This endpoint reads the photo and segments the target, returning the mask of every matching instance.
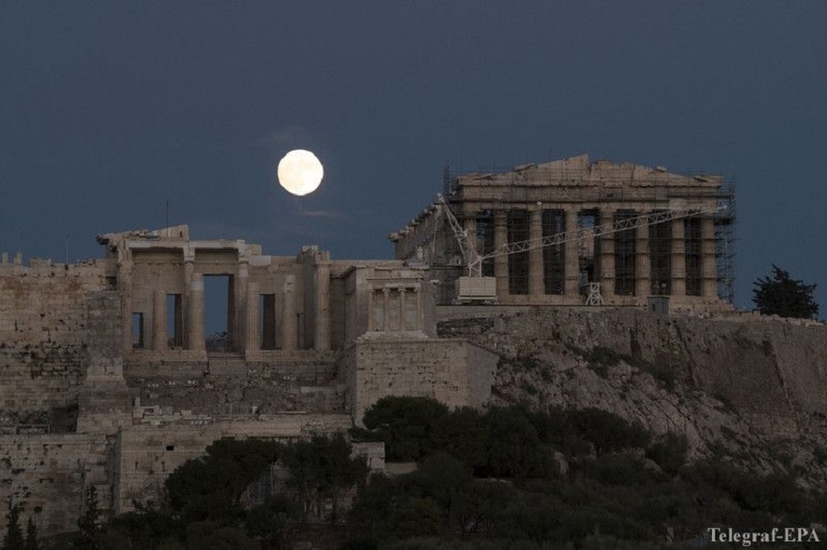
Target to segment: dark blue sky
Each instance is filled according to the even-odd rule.
[[[418,1],[414,2],[180,2],[3,2],[0,11],[0,250],[63,261],[67,235],[71,260],[102,255],[93,238],[98,233],[164,226],[168,200],[171,223],[189,223],[194,238],[241,238],[262,244],[266,253],[292,255],[304,244],[318,244],[338,258],[391,257],[387,234],[401,227],[440,191],[442,166],[447,163],[455,170],[498,169],[586,152],[596,159],[734,174],[738,187],[738,306],[750,307],[752,281],[776,263],[805,281],[818,283],[822,314],[827,313],[827,272],[824,155],[827,138],[827,2],[679,2]],[[314,150],[325,165],[326,177],[318,193],[302,199],[287,196],[275,183],[275,167],[283,153],[298,147]]]

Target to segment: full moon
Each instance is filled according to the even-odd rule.
[[[306,150],[299,149],[288,152],[278,164],[277,174],[280,185],[290,193],[299,196],[303,196],[313,192],[319,187],[324,173],[322,164],[312,152]]]

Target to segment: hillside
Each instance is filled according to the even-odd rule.
[[[476,317],[440,322],[440,336],[468,338],[501,354],[492,399],[492,404],[525,403],[535,410],[547,410],[556,405],[579,408],[596,407],[638,422],[654,433],[679,432],[688,438],[692,459],[723,453],[740,464],[759,471],[795,474],[804,485],[827,488],[824,466],[827,455],[827,327],[820,324],[761,318],[748,315],[716,319],[682,316],[658,316],[641,310],[621,309],[591,310],[539,308],[509,315]]]

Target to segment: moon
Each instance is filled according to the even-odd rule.
[[[289,152],[282,158],[278,165],[277,174],[280,185],[292,195],[303,196],[315,191],[321,183],[324,172],[322,164],[312,152],[300,148]]]

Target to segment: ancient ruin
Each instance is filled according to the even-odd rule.
[[[510,172],[494,174],[471,173],[456,177],[446,174],[442,200],[420,213],[403,229],[390,235],[398,259],[421,261],[441,283],[436,301],[441,304],[480,301],[511,305],[566,305],[659,306],[664,302],[677,309],[717,309],[732,304],[734,273],[734,187],[721,176],[704,174],[676,175],[661,167],[654,168],[603,161],[591,162],[586,154],[557,161],[516,167]]]
[[[117,513],[132,509],[133,503],[157,500],[164,478],[185,460],[201,454],[209,443],[222,436],[292,438],[311,433],[344,430],[360,420],[365,409],[383,395],[417,395],[434,397],[452,406],[481,405],[489,397],[497,355],[464,339],[436,339],[432,286],[425,268],[396,260],[340,261],[314,246],[305,246],[295,258],[263,255],[259,247],[240,240],[191,241],[186,225],[156,230],[99,235],[106,258],[69,265],[34,259],[25,267],[20,257],[0,263],[0,475],[0,501],[11,496],[34,516],[42,534],[73,530],[85,487],[95,485],[105,507]],[[210,335],[205,329],[205,311],[211,308],[205,281],[218,281],[225,291],[226,330]],[[383,468],[382,448],[364,444],[359,451],[370,456],[373,468]]]
[[[734,193],[720,176],[679,176],[662,169],[589,160],[585,155],[544,164],[523,166],[503,174],[472,174],[446,179],[442,200],[419,214],[407,227],[391,236],[396,248],[396,260],[336,260],[316,246],[306,246],[294,257],[271,256],[244,240],[192,240],[187,226],[99,235],[105,257],[71,265],[2,255],[0,279],[0,502],[12,497],[45,535],[74,529],[85,488],[96,487],[103,506],[116,514],[159,498],[164,478],[187,459],[200,455],[211,442],[223,436],[287,438],[350,428],[371,404],[384,395],[431,396],[451,406],[483,406],[491,396],[500,357],[495,345],[482,345],[464,337],[437,337],[437,320],[478,314],[482,308],[458,308],[455,303],[492,303],[495,307],[541,305],[573,306],[596,305],[713,311],[732,308]],[[226,313],[222,331],[206,328],[206,313],[217,308]],[[382,447],[361,445],[375,470],[384,467]],[[207,290],[222,288],[219,299]]]

